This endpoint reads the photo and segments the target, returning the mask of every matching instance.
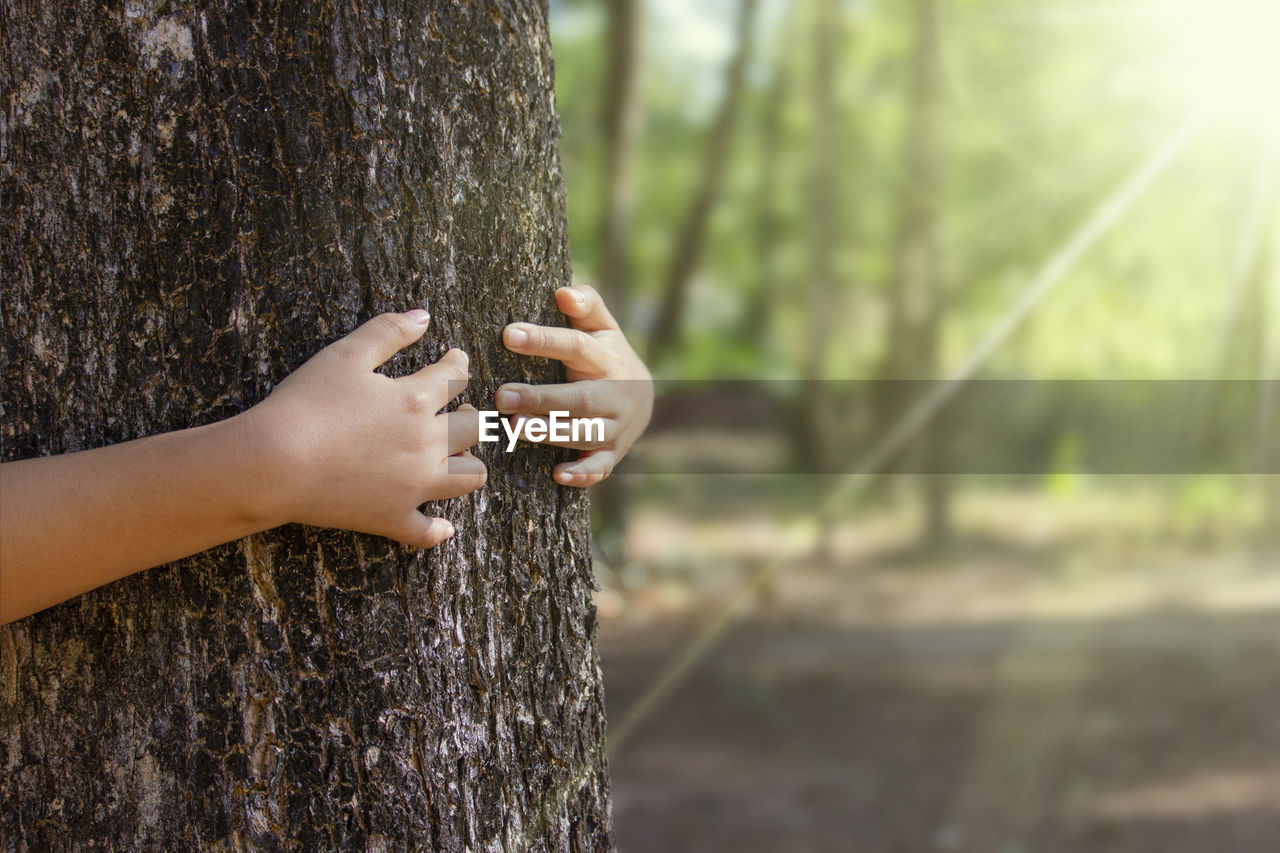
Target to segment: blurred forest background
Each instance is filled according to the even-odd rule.
[[[623,850],[1275,851],[1280,837],[1280,444],[1280,47],[1280,7],[1267,0],[552,0],[552,27],[575,277],[598,286],[659,382],[654,425],[624,470],[596,491],[600,613],[619,842]]]

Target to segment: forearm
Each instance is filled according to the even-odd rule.
[[[0,625],[23,617],[123,577],[274,526],[284,520],[274,517],[264,470],[242,417],[214,424],[155,436],[99,449],[0,465]]]
[[[409,376],[393,379],[374,371],[396,353],[421,339],[430,318],[423,308],[402,313],[379,315],[312,357],[252,409],[226,421],[85,452],[0,464],[0,624],[18,619],[118,579],[287,522],[338,528],[385,536],[415,548],[430,548],[455,534],[448,519],[423,515],[422,505],[472,492],[485,483],[485,467],[465,450],[479,440],[475,409],[441,412],[468,377],[466,355],[457,349]]]

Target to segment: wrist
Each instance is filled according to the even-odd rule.
[[[220,439],[225,445],[231,475],[235,485],[235,503],[238,509],[257,530],[265,530],[288,523],[291,519],[286,487],[289,480],[286,464],[279,451],[279,444],[267,419],[260,416],[260,412],[251,409],[215,425],[221,432]]]

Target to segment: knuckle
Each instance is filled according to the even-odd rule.
[[[406,476],[392,486],[388,488],[387,497],[392,501],[391,505],[401,510],[414,508],[421,502],[419,493],[418,482]]]
[[[378,315],[370,321],[373,324],[377,324],[377,327],[389,334],[400,336],[407,335],[409,330],[407,322],[400,316],[389,312]]]
[[[413,390],[408,393],[405,401],[406,409],[412,414],[425,414],[430,412],[432,408],[432,403],[430,395],[424,391],[420,390]]]
[[[452,349],[445,355],[450,376],[457,379],[467,379],[469,376],[469,360],[466,354],[460,349]]]

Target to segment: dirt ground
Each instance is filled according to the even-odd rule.
[[[790,565],[612,759],[615,828],[622,853],[686,851],[886,851],[972,851],[984,853],[1280,853],[1280,567],[1229,540],[1173,543],[1133,530],[1092,535],[1097,519],[1066,519],[1054,508],[996,498],[971,505],[961,545],[936,556],[912,551],[907,524],[891,519],[862,519],[836,531],[828,559]],[[601,592],[601,647],[611,725],[621,722],[664,666],[744,583],[783,530],[768,518],[696,523],[648,513],[628,533],[645,570],[619,576]]]

